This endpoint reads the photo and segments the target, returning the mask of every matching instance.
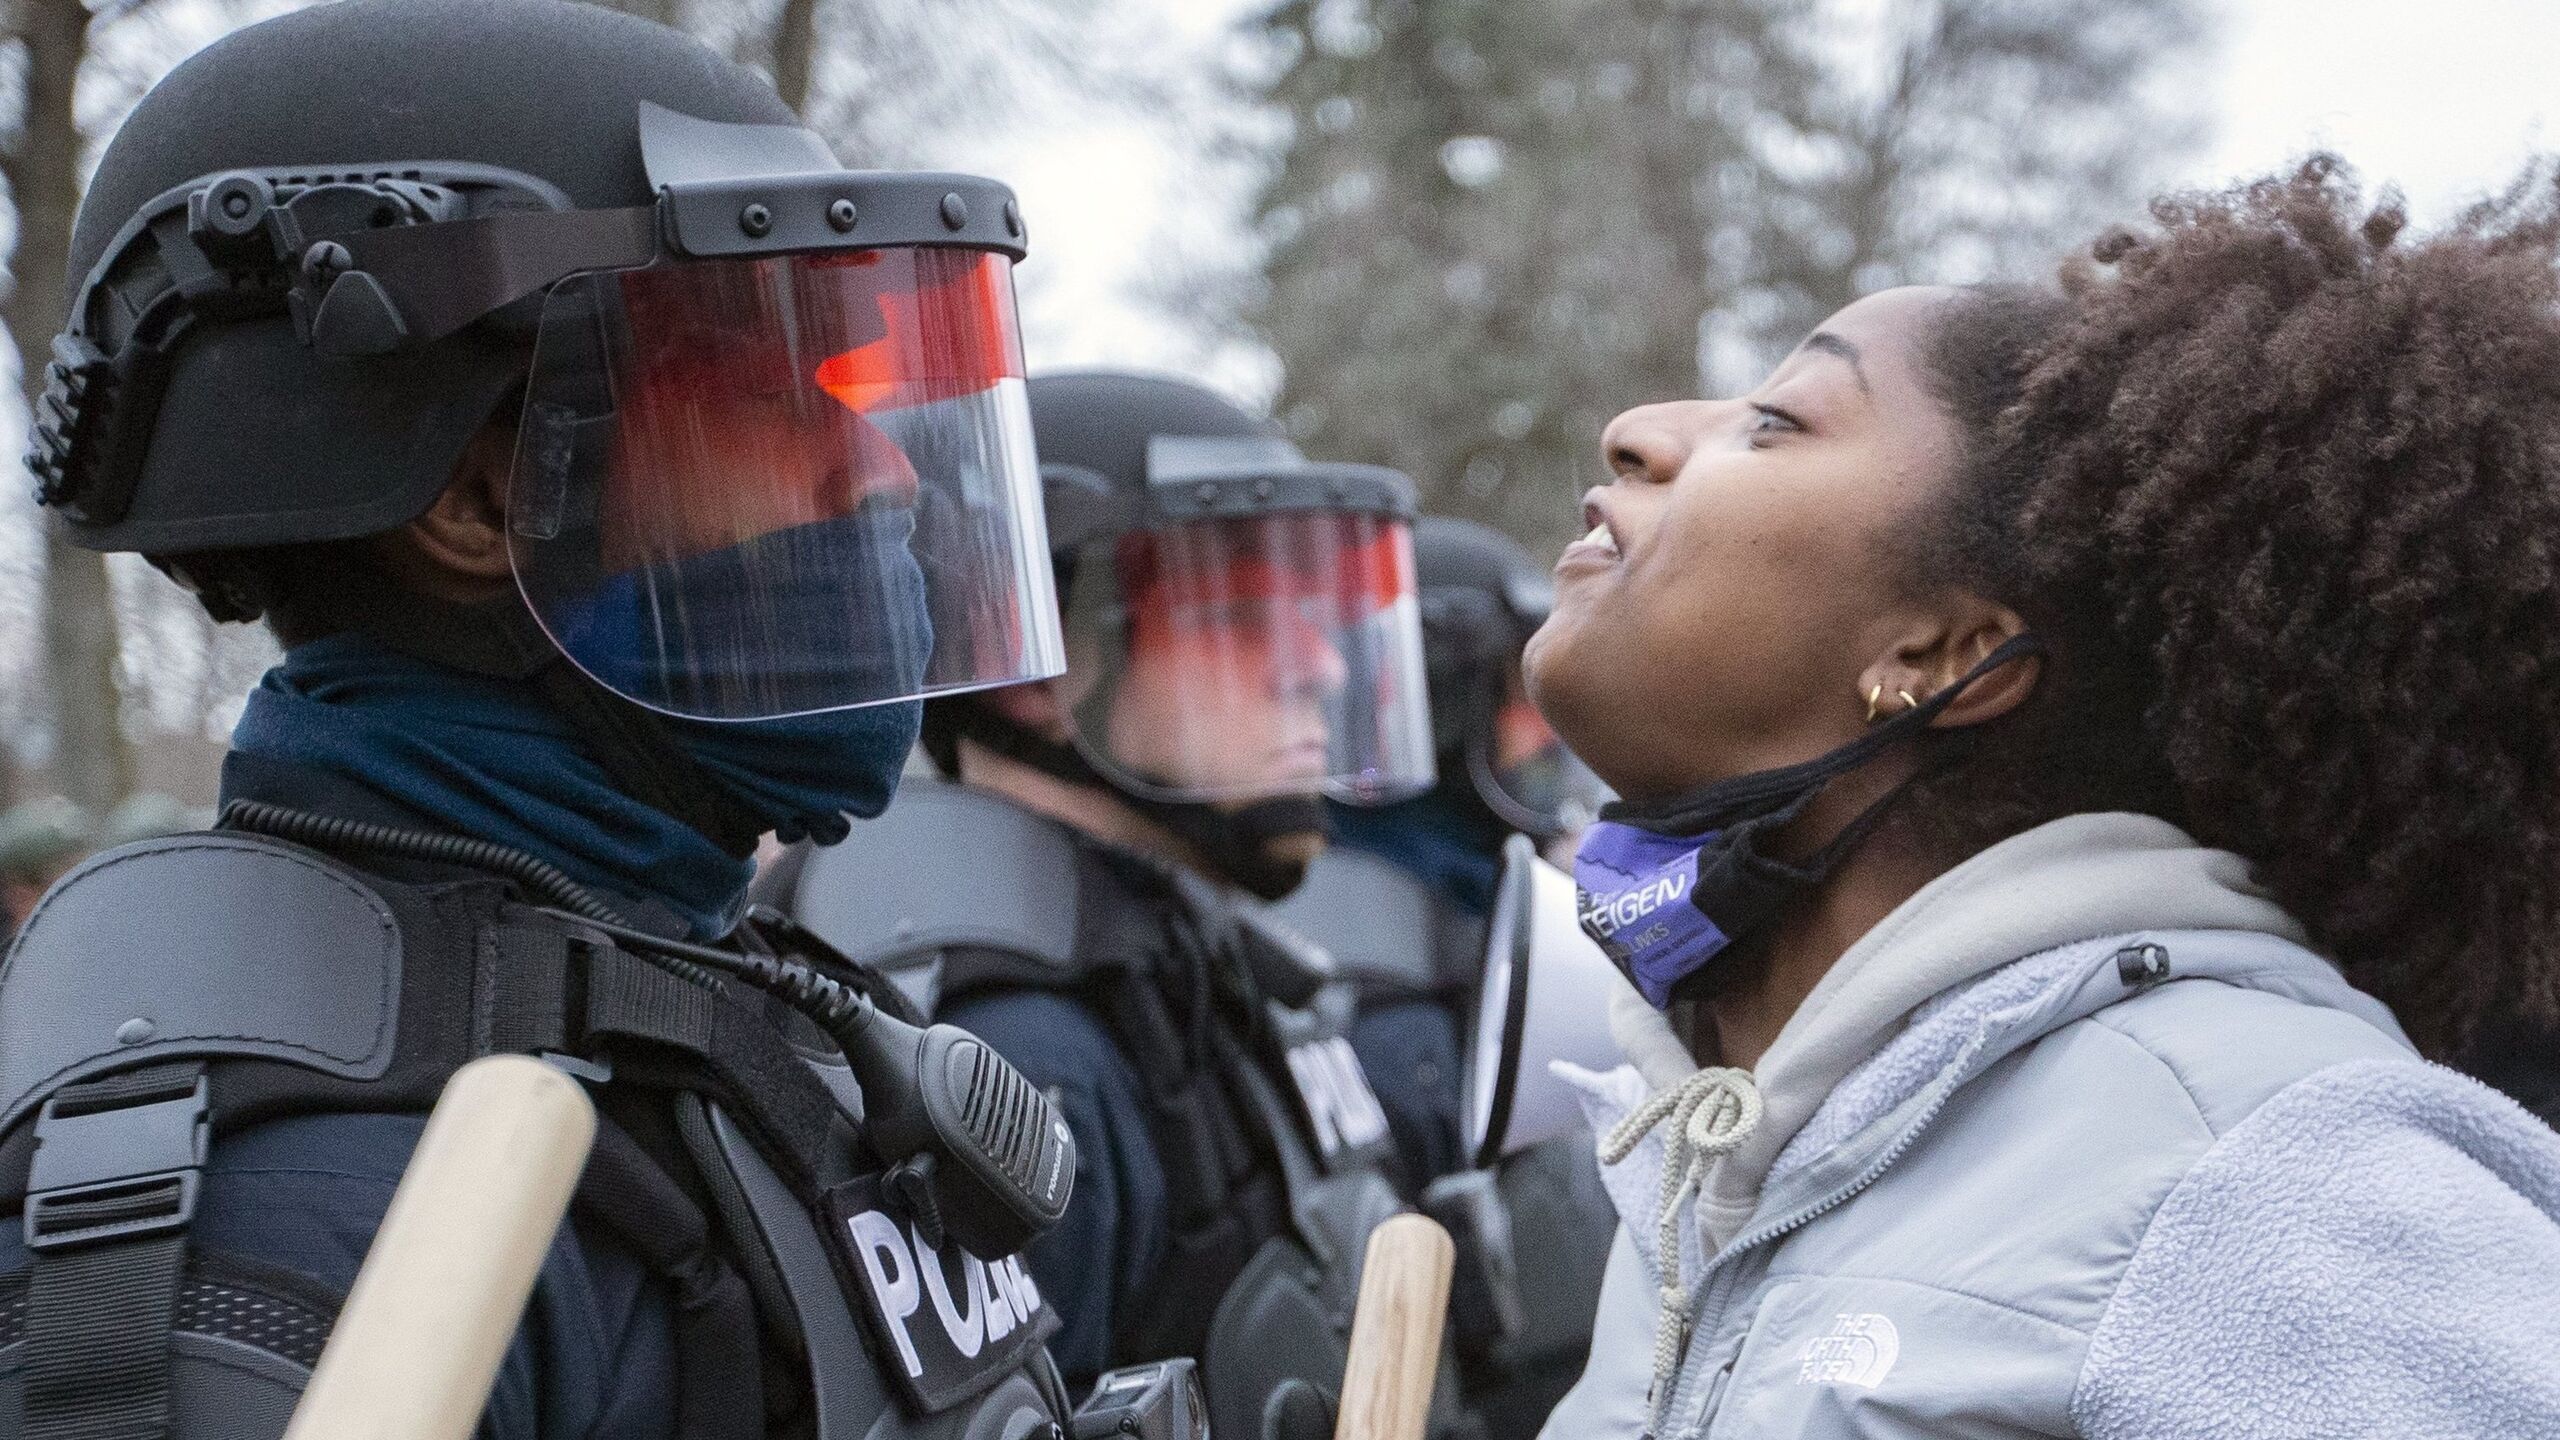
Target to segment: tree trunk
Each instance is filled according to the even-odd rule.
[[[0,313],[15,341],[28,403],[41,392],[51,341],[67,310],[64,274],[79,191],[80,136],[73,108],[73,90],[86,51],[90,13],[81,0],[18,0],[17,29],[26,51],[26,110],[17,147],[3,166],[15,205],[18,239],[9,263],[15,282]],[[68,545],[47,525],[44,634],[54,708],[54,779],[65,795],[96,808],[114,804],[131,786],[134,762],[120,723],[117,631],[103,556]]]
[[[811,87],[815,42],[816,0],[784,0],[775,24],[773,51],[773,76],[778,94],[794,111],[806,116]]]

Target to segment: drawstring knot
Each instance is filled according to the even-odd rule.
[[[1658,1264],[1665,1278],[1660,1288],[1651,1401],[1658,1407],[1666,1397],[1685,1348],[1691,1296],[1682,1281],[1680,1205],[1700,1185],[1716,1159],[1736,1148],[1758,1127],[1764,1102],[1748,1070],[1712,1067],[1698,1071],[1673,1088],[1653,1095],[1621,1120],[1600,1142],[1601,1162],[1616,1165],[1667,1120],[1657,1236]]]

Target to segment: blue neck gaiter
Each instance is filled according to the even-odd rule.
[[[408,657],[355,634],[338,634],[294,648],[252,694],[232,739],[239,752],[330,773],[454,831],[522,849],[558,866],[581,884],[666,905],[684,918],[696,938],[717,938],[734,924],[753,865],[731,856],[690,826],[621,793],[568,724],[544,704],[530,683],[474,675]],[[921,707],[911,701],[772,721],[725,723],[666,720],[667,729],[687,754],[783,839],[836,843],[849,832],[849,816],[870,817],[886,807],[917,731]]]
[[[1331,805],[1332,843],[1372,853],[1407,870],[1470,916],[1489,914],[1501,869],[1501,847],[1509,831],[1468,799],[1452,794],[1452,786],[1445,785],[1413,799],[1379,807]]]

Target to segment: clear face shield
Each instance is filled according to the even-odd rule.
[[[507,504],[510,553],[521,593],[547,634],[589,677],[661,713],[708,720],[758,720],[1007,684],[1054,675],[1064,666],[1007,256],[985,249],[906,247],[660,264],[572,276],[545,296]]]
[[[1322,794],[1354,803],[1381,803],[1419,793],[1433,783],[1433,756],[1409,524],[1397,515],[1324,509],[1290,509],[1164,525],[1094,540],[1078,553],[1067,603],[1072,741],[1095,769],[1134,793],[1165,800],[1215,803]]]
[[[1580,927],[1576,882],[1562,870],[1540,858],[1526,835],[1507,840],[1483,962],[1474,1030],[1463,1065],[1462,1111],[1471,1163],[1487,1168],[1520,1151],[1573,1132],[1587,1123],[1579,1091],[1550,1068],[1559,1059],[1590,1070],[1607,1070],[1625,1061],[1610,1027],[1609,1014],[1618,997],[1637,998],[1625,978]]]
[[[1517,657],[1509,663],[1502,691],[1486,709],[1486,722],[1467,739],[1465,755],[1471,781],[1483,802],[1508,825],[1542,842],[1587,828],[1611,794],[1604,783],[1567,749],[1528,697]]]

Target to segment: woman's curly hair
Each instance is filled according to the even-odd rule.
[[[2370,206],[2336,159],[2320,155],[2289,176],[2155,204],[2155,228],[2109,235],[2051,291],[1973,290],[1942,313],[1929,358],[1967,446],[1951,501],[1912,541],[1911,564],[2014,605],[2052,646],[2036,696],[2008,718],[1941,742],[1956,748],[1907,812],[1940,819],[1942,838],[1969,849],[2060,814],[2113,807],[2161,815],[2252,861],[2256,876],[2359,986],[2386,1002],[2429,1054],[2459,1053],[2493,1019],[2560,1022],[2560,275],[2560,193],[2540,171],[2439,234],[2412,241],[2395,195]]]

